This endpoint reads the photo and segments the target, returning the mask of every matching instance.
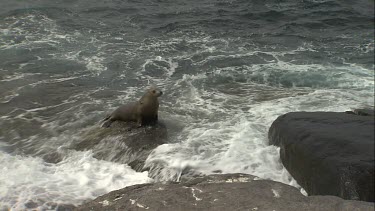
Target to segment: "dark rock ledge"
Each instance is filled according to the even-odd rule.
[[[76,208],[76,210],[83,211],[88,210],[93,211],[97,210],[104,211],[127,210],[125,211],[140,210],[183,211],[190,210],[200,210],[205,211],[210,210],[214,211],[243,210],[298,211],[302,210],[307,211],[311,210],[328,211],[374,211],[374,203],[356,201],[344,200],[338,197],[332,196],[313,196],[307,197],[301,194],[297,188],[288,185],[273,181],[265,180],[259,180],[255,176],[243,174],[219,174],[201,177],[179,183],[161,184],[163,183],[144,184],[131,186],[118,190],[110,192]]]
[[[302,187],[306,190],[309,195],[333,195],[338,196],[344,199],[369,201],[374,203],[374,110],[357,109],[352,112],[298,112],[288,113],[277,118],[273,123],[269,131],[269,139],[270,143],[280,147],[280,156],[283,164]]]
[[[80,140],[76,141],[70,148],[79,151],[92,150],[95,158],[114,162],[128,164],[133,169],[137,171],[144,171],[144,164],[151,151],[160,145],[168,142],[168,135],[167,128],[164,122],[160,121],[155,125],[138,128],[135,123],[117,121],[112,124],[110,128],[105,128],[95,127],[91,130],[84,133]]]

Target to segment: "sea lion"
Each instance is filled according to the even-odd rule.
[[[139,127],[149,123],[155,123],[158,119],[158,113],[159,103],[158,98],[164,93],[156,88],[150,88],[138,101],[123,105],[118,108],[102,121],[103,122],[102,127],[109,127],[115,121],[137,122],[137,124]]]

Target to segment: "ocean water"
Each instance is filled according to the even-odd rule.
[[[374,107],[374,2],[369,0],[350,1],[326,0],[283,1],[203,0],[198,1],[164,0],[117,0],[99,1],[91,0],[0,1],[0,210],[23,210],[30,209],[53,210],[66,205],[77,205],[113,190],[135,184],[157,181],[177,181],[187,168],[203,174],[220,173],[247,173],[299,187],[280,162],[278,148],[268,145],[267,133],[271,124],[278,116],[290,111],[347,111],[355,108]],[[142,172],[133,171],[126,163],[119,163],[94,158],[92,151],[77,151],[69,147],[82,138],[82,133],[99,127],[99,121],[119,105],[137,99],[153,84],[165,92],[160,99],[159,118],[166,122],[169,136],[168,143],[155,148],[146,161],[151,170]]]

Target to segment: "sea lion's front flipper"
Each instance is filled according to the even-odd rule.
[[[108,120],[107,121],[103,120],[105,121],[102,125],[101,127],[109,128],[113,121],[112,119],[108,118]]]
[[[99,123],[102,123],[109,119],[111,116],[112,115],[109,115]]]

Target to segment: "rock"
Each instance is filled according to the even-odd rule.
[[[78,211],[113,210],[161,210],[165,211],[192,210],[210,210],[214,211],[241,210],[272,210],[283,211],[304,210],[341,211],[345,210],[350,211],[354,210],[373,211],[374,207],[374,203],[355,201],[347,201],[337,197],[331,196],[319,196],[307,197],[302,195],[297,188],[277,182],[264,180],[257,180],[255,176],[243,174],[228,174],[224,175],[211,175],[177,183],[164,184],[160,183],[136,185],[114,191],[99,197],[92,201],[82,205],[77,208]]]
[[[344,113],[328,112],[296,112],[283,115],[277,118],[273,123],[269,131],[269,143],[280,147],[280,155],[282,162],[289,172],[306,191],[310,195],[331,195],[338,196],[345,199],[369,201],[374,203],[374,117]]]
[[[132,167],[134,170],[139,171],[143,170],[144,163],[151,151],[158,146],[167,142],[168,137],[166,125],[160,121],[155,125],[142,127],[137,127],[135,123],[117,121],[112,124],[110,128],[104,128],[96,127],[82,135],[82,139],[71,146],[72,149],[83,151],[84,150],[92,150],[95,158],[121,163],[125,163]]]
[[[374,116],[374,110],[372,109],[355,109],[353,112],[358,115],[367,116]]]

